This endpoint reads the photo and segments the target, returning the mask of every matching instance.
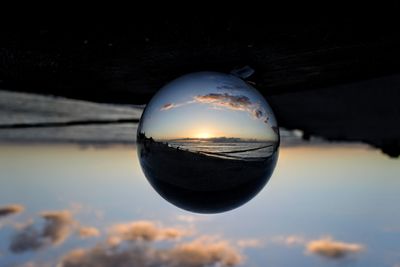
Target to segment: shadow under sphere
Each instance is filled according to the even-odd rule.
[[[232,75],[212,72],[201,72],[182,76],[163,87],[152,99],[143,112],[137,132],[138,157],[144,174],[152,186],[164,199],[177,206],[189,211],[201,213],[217,213],[233,209],[249,201],[265,186],[273,172],[278,158],[279,133],[275,117],[269,105],[258,91],[242,80]]]

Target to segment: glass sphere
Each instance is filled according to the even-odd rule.
[[[233,75],[211,72],[200,72],[185,75],[165,85],[151,100],[142,114],[137,133],[138,156],[143,172],[152,186],[164,199],[183,209],[200,213],[216,213],[233,209],[252,199],[267,183],[275,167],[278,155],[279,141],[279,133],[275,117],[269,105],[259,92],[243,80]]]

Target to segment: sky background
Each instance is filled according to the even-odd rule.
[[[277,140],[277,134],[270,128],[276,125],[275,118],[269,106],[261,95],[254,89],[241,80],[231,75],[208,72],[203,72],[184,76],[168,84],[155,95],[147,107],[142,120],[142,129],[147,135],[157,139],[194,138],[225,137],[235,137],[247,139],[272,140]]]
[[[113,244],[128,253],[117,253],[109,262],[118,260],[151,262],[155,264],[182,264],[189,252],[198,255],[216,255],[214,261],[241,266],[399,266],[400,258],[400,214],[398,209],[400,181],[398,176],[400,169],[398,160],[390,159],[379,152],[360,145],[332,144],[323,143],[281,147],[279,160],[275,171],[266,187],[252,200],[235,210],[215,215],[199,215],[181,210],[162,199],[150,186],[141,171],[134,146],[107,146],[99,148],[89,148],[76,145],[1,145],[0,150],[0,206],[11,208],[12,212],[0,218],[0,266],[53,266],[60,261],[75,266],[85,260],[95,263]],[[28,226],[35,228],[39,234],[33,235],[38,242],[21,250],[17,241],[25,240],[21,233],[33,233]],[[40,234],[46,222],[52,226],[53,232]],[[216,263],[210,258],[198,257],[199,264]],[[153,253],[151,258],[142,258],[143,252]],[[163,251],[164,259],[157,256]],[[148,240],[143,242],[142,236],[147,236]],[[12,243],[14,250],[9,249]]]
[[[365,145],[329,143],[312,136],[309,142],[301,140],[302,132],[280,129],[281,145],[277,167],[265,188],[253,199],[239,208],[222,214],[200,215],[181,210],[162,199],[151,187],[141,171],[134,144],[137,124],[113,124],[23,129],[2,129],[0,135],[0,266],[47,267],[63,263],[64,267],[79,266],[116,266],[123,263],[147,266],[254,266],[379,266],[399,267],[400,262],[400,215],[398,210],[400,181],[398,176],[400,169],[399,160],[390,158]],[[80,101],[4,91],[0,91],[1,124],[28,122],[59,122],[75,120],[137,118],[142,112],[142,107],[97,104]],[[219,105],[233,112],[231,97],[219,97]],[[232,84],[225,84],[219,90],[240,90]],[[238,111],[250,121],[261,121],[252,118],[250,112]],[[182,103],[179,99],[173,98],[170,103]]]

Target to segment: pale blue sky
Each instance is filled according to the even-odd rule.
[[[148,105],[142,119],[142,129],[147,135],[160,139],[169,139],[185,137],[201,137],[205,135],[212,137],[219,137],[224,136],[229,137],[252,138],[267,140],[277,140],[277,136],[270,126],[276,126],[276,121],[269,106],[261,95],[254,89],[241,80],[231,75],[215,73],[210,72],[187,75],[172,82],[159,91]],[[196,101],[196,97],[206,97],[212,95],[214,99],[202,101]],[[263,113],[258,119],[252,112],[259,110]],[[237,101],[244,98],[248,100],[244,104]],[[164,105],[171,105],[171,108],[163,110]],[[268,115],[269,121],[265,124],[265,119]]]
[[[243,266],[392,266],[399,262],[400,214],[398,209],[400,181],[399,177],[400,169],[399,161],[388,158],[378,151],[361,146],[333,145],[286,147],[281,149],[277,167],[266,187],[252,200],[235,210],[217,215],[199,215],[181,210],[162,199],[151,187],[141,172],[134,147],[111,146],[100,149],[82,149],[78,146],[3,145],[0,149],[0,206],[15,203],[25,206],[25,212],[0,219],[0,266],[39,258],[44,261],[60,257],[74,248],[92,247],[107,238],[107,231],[113,224],[141,220],[149,220],[161,223],[166,226],[193,229],[200,235],[217,235],[233,245],[242,240],[256,239],[260,242],[259,247],[237,248],[246,258]],[[73,234],[63,243],[34,252],[14,254],[8,251],[9,242],[15,230],[12,225],[25,223],[31,220],[37,223],[39,211],[74,209],[74,218],[83,225],[97,227],[103,233],[99,238],[82,239]],[[328,259],[306,251],[306,243],[328,235],[341,242],[360,244],[365,247],[363,251],[349,255],[348,259]],[[303,238],[303,243],[288,246],[281,240],[290,236]]]

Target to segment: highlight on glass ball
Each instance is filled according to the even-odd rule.
[[[211,72],[200,72],[183,76],[167,84],[153,97],[143,112],[137,132],[138,156],[143,171],[150,184],[164,199],[185,210],[200,213],[215,213],[227,211],[239,207],[254,197],[267,183],[275,167],[278,156],[279,140],[279,133],[276,120],[270,106],[259,92],[243,80],[233,75]]]

